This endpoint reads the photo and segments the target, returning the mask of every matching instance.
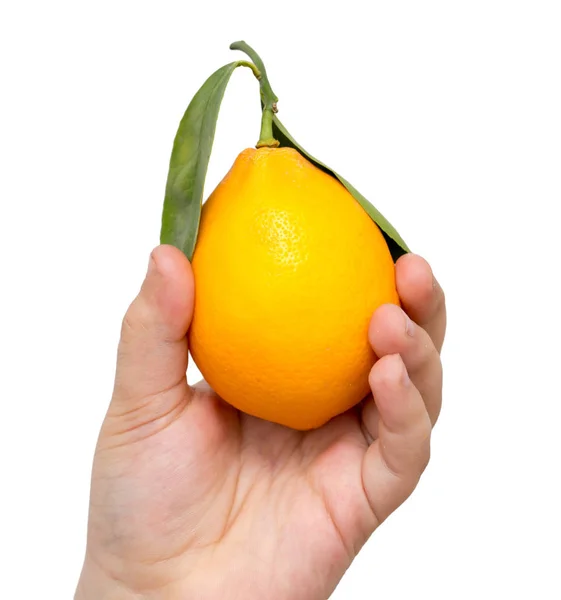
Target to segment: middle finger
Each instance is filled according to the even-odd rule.
[[[400,354],[408,372],[410,378],[421,394],[432,422],[434,425],[440,412],[442,397],[442,367],[439,354],[427,332],[418,325],[412,322],[403,310],[397,306],[388,304],[382,306],[374,313],[369,330],[369,340],[378,358],[391,354]]]

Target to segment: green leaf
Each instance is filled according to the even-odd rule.
[[[205,179],[213,143],[217,120],[221,103],[226,87],[233,72],[239,66],[250,66],[244,61],[236,61],[219,69],[209,77],[193,98],[181,121],[174,141],[166,187],[160,238],[161,244],[171,244],[183,251],[190,260],[194,251],[199,226]]]
[[[380,228],[385,238],[394,261],[404,254],[410,252],[409,248],[396,230],[382,214],[359,192],[346,180],[341,176],[305,151],[292,137],[275,114],[273,121],[273,135],[280,143],[280,147],[289,147],[294,148],[319,168],[339,180]]]

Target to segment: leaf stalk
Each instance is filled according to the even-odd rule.
[[[274,138],[273,131],[273,119],[274,115],[278,110],[277,106],[278,98],[274,93],[270,84],[264,64],[257,52],[244,41],[238,41],[230,44],[230,49],[235,50],[239,50],[247,54],[254,64],[259,74],[258,76],[252,68],[260,84],[260,90],[262,109],[262,115],[260,137],[256,145],[257,148],[266,147],[275,148],[280,145],[279,141]]]

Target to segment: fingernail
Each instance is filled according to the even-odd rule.
[[[405,321],[405,330],[407,335],[411,337],[414,335],[415,324],[413,322],[405,312],[404,311]]]

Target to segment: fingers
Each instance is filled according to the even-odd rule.
[[[410,317],[426,331],[432,339],[437,351],[441,350],[444,338],[446,326],[446,312],[444,292],[436,280],[428,263],[422,257],[412,254],[406,254],[399,259],[396,264],[396,280],[397,288],[403,307]]]
[[[369,340],[379,359],[371,371],[370,381],[373,397],[365,402],[362,413],[362,426],[367,440],[371,442],[364,459],[362,472],[364,488],[375,515],[381,521],[394,511],[412,492],[429,460],[431,429],[440,412],[442,396],[442,369],[439,353],[443,343],[446,324],[446,314],[444,296],[427,262],[415,255],[406,255],[396,263],[396,277],[398,292],[405,311],[395,305],[385,305],[379,308],[373,316],[369,330]]]
[[[139,293],[124,316],[118,353],[117,369],[113,404],[125,405],[125,410],[132,409],[165,391],[180,387],[186,388],[185,376],[188,356],[186,333],[192,316],[194,296],[194,284],[191,266],[182,251],[170,246],[159,246],[151,254],[147,275]]]
[[[380,522],[387,518],[413,491],[428,462],[430,455],[430,437],[432,425],[421,395],[408,376],[405,366],[399,355],[386,355],[373,366],[369,379],[377,409],[378,429],[377,439],[368,449],[363,460],[362,473],[364,489],[376,518]]]
[[[399,354],[405,365],[411,379],[423,398],[428,413],[434,425],[440,413],[442,400],[442,367],[439,354],[429,335],[423,328],[412,322],[402,309],[397,306],[388,304],[380,307],[374,314],[369,327],[369,339],[377,357],[381,358],[388,355]]]

